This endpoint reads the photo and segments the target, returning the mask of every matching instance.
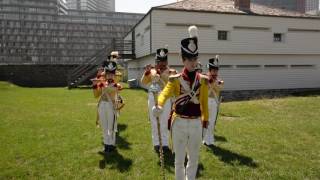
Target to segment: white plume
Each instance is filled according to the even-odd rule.
[[[219,64],[220,56],[218,55],[216,55],[215,58],[217,62],[218,66]]]
[[[193,25],[194,26],[190,26],[188,29],[189,34],[190,38],[197,37],[198,37],[198,28],[197,27]]]

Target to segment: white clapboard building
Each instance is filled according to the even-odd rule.
[[[154,64],[155,49],[168,45],[169,51],[169,64],[174,68],[181,70],[182,64],[180,57],[180,39],[188,37],[187,29],[189,25],[196,25],[199,30],[199,59],[203,65],[207,64],[208,59],[219,53],[221,60],[220,76],[225,80],[225,89],[230,91],[239,90],[297,89],[304,88],[320,88],[320,17],[307,15],[281,9],[276,9],[251,3],[250,0],[186,0],[152,8],[136,26],[126,35],[125,40],[135,40],[135,47],[136,59],[128,60],[128,79],[140,79],[143,72],[143,67],[148,64]]]

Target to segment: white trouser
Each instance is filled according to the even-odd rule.
[[[199,152],[201,144],[202,134],[202,126],[200,118],[198,119],[188,119],[177,117],[174,122],[172,129],[173,147],[175,154],[175,180],[194,180],[196,177],[197,168],[198,166]],[[188,162],[186,169],[184,168],[185,156],[187,152]]]
[[[114,109],[113,108],[112,103],[105,101],[100,101],[99,105],[98,106],[98,110],[100,123],[103,131],[103,140],[105,145],[115,145],[116,138],[117,124],[115,117]]]
[[[160,128],[162,144],[164,146],[168,146],[168,133],[169,135],[168,126],[168,119],[170,115],[171,109],[171,101],[169,100],[167,100],[163,107],[163,113],[159,116],[160,124]],[[152,93],[148,93],[148,98],[149,116],[151,121],[152,129],[152,138],[153,144],[154,146],[159,145],[159,141],[157,125],[157,120],[154,116],[152,112],[152,108],[155,104],[154,101],[154,97]]]
[[[208,144],[206,145],[210,145],[214,144],[214,133],[215,123],[217,112],[217,103],[215,99],[213,98],[209,98],[208,102],[209,116],[209,122],[208,127],[204,132],[203,144],[204,143]]]

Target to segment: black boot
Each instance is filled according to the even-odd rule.
[[[161,146],[157,145],[155,146],[154,147],[154,151],[157,153],[159,153],[160,147]]]
[[[110,145],[104,145],[104,153],[106,153],[110,152]]]
[[[116,147],[112,145],[109,145],[109,152],[115,151]]]
[[[170,151],[169,147],[167,146],[163,146],[163,152],[165,153],[169,153]]]

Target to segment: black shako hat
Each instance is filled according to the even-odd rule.
[[[156,61],[157,62],[163,61],[167,61],[168,57],[168,49],[166,48],[160,48],[156,50],[155,62]]]
[[[209,63],[207,64],[207,68],[210,69],[219,69],[219,57],[217,54],[216,57],[209,59]]]
[[[115,74],[117,67],[117,63],[113,61],[104,61],[102,66],[103,66],[104,69],[107,74],[107,72]]]
[[[189,34],[189,38],[182,39],[181,42],[181,53],[182,57],[191,58],[198,57],[198,30],[196,26],[190,26],[188,29]]]

